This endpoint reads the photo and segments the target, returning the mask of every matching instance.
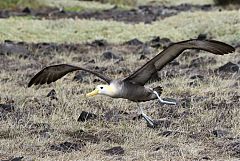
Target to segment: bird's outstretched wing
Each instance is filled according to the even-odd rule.
[[[198,49],[210,52],[214,54],[221,55],[231,53],[235,51],[234,47],[222,42],[213,40],[204,40],[192,39],[194,40],[189,40],[176,43],[173,44],[161,52],[156,56],[128,77],[124,79],[124,81],[128,81],[136,84],[143,85],[150,79],[153,74],[160,70],[167,64],[173,60],[181,54],[184,50],[189,49]]]
[[[49,84],[52,82],[54,82],[59,79],[61,78],[70,72],[72,72],[78,70],[83,70],[85,71],[93,74],[107,82],[109,85],[112,80],[112,79],[104,75],[94,71],[87,69],[71,65],[65,64],[58,64],[60,65],[55,65],[46,67],[36,74],[30,81],[28,85],[28,87],[31,87],[32,85],[36,85],[40,84],[41,85],[46,83]]]

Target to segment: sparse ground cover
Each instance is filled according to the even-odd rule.
[[[0,160],[5,160],[17,157],[23,157],[23,160],[235,160],[239,160],[240,106],[239,72],[240,40],[240,17],[239,10],[214,10],[209,12],[199,11],[185,12],[163,19],[157,19],[149,24],[140,23],[132,24],[110,20],[57,19],[53,20],[39,19],[32,17],[13,17],[6,19],[0,19],[0,124]],[[53,84],[30,88],[26,88],[28,82],[35,73],[45,66],[52,64],[69,63],[94,69],[105,73],[115,78],[126,76],[155,55],[162,49],[161,47],[168,45],[169,40],[164,42],[155,36],[166,37],[173,41],[195,38],[201,33],[206,35],[201,36],[223,41],[236,47],[236,52],[225,56],[215,56],[211,54],[197,51],[186,52],[158,73],[159,77],[147,85],[153,87],[159,85],[164,87],[163,97],[177,98],[180,102],[179,106],[160,105],[157,101],[147,102],[141,104],[150,116],[157,120],[161,120],[160,127],[153,129],[147,127],[144,121],[138,115],[136,104],[127,100],[104,97],[85,98],[84,94],[90,91],[98,84],[103,83],[99,80],[82,72],[71,74]],[[85,122],[77,121],[83,111],[91,112],[97,116]],[[118,57],[114,59],[109,59],[102,54],[109,50]],[[77,1],[66,4],[61,0],[61,6],[93,2],[83,2]],[[110,149],[114,148],[119,152],[114,155]],[[126,43],[128,41],[135,38],[143,42],[134,41]],[[51,96],[46,97],[53,88],[56,93],[52,92]],[[203,3],[203,1],[194,1],[194,3]],[[103,38],[107,41],[95,41]],[[228,63],[227,67],[220,67]],[[206,1],[207,4],[212,2]]]

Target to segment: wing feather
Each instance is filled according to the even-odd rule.
[[[222,42],[214,40],[202,40],[192,39],[194,40],[189,40],[176,43],[171,45],[156,56],[128,77],[123,80],[125,81],[129,81],[136,84],[143,85],[150,79],[153,74],[160,70],[167,64],[173,60],[181,54],[184,50],[189,49],[198,49],[210,52],[217,55],[222,55],[234,52],[235,51],[234,47]]]
[[[110,84],[110,83],[112,80],[112,79],[104,75],[94,71],[87,69],[71,65],[65,64],[61,64],[57,65],[49,66],[43,69],[34,76],[30,81],[28,85],[28,87],[31,87],[32,85],[36,85],[40,84],[41,85],[46,83],[49,84],[56,81],[57,80],[61,78],[70,72],[72,72],[78,70],[83,70],[90,73],[95,75]]]

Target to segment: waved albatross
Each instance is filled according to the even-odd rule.
[[[98,85],[95,90],[85,95],[88,96],[94,96],[98,94],[103,95],[109,96],[113,98],[124,98],[136,102],[140,102],[158,99],[161,103],[165,104],[176,105],[176,101],[169,101],[163,100],[160,96],[162,91],[161,87],[150,88],[144,86],[147,81],[151,78],[151,76],[163,68],[167,64],[173,60],[181,54],[184,50],[189,49],[198,49],[210,52],[217,55],[222,55],[234,52],[235,49],[231,46],[222,42],[217,41],[213,40],[203,40],[193,39],[172,44],[149,61],[129,76],[125,78],[117,79],[114,80],[106,76],[95,71],[76,66],[66,64],[62,64],[50,66],[46,67],[36,74],[29,82],[28,87],[35,85],[47,83],[48,84],[57,80],[64,76],[68,73],[78,70],[82,70],[91,73],[107,82],[109,85]],[[142,115],[149,125],[154,127],[155,125],[153,120],[143,112],[142,108],[138,105]]]

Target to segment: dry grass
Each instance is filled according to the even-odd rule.
[[[231,103],[234,93],[240,93],[239,89],[232,86],[234,83],[239,82],[234,77],[226,79],[222,79],[217,75],[205,74],[205,81],[201,82],[199,86],[193,87],[188,85],[190,76],[182,70],[171,73],[180,75],[174,78],[163,77],[163,81],[153,83],[149,85],[153,87],[159,85],[165,86],[163,96],[180,99],[185,98],[192,98],[191,107],[186,107],[182,106],[178,107],[164,106],[159,105],[157,101],[147,102],[141,104],[150,116],[156,119],[166,118],[172,122],[168,128],[161,128],[153,129],[147,128],[144,120],[136,121],[131,120],[132,115],[137,115],[137,109],[136,104],[122,99],[113,99],[101,96],[87,99],[82,95],[92,90],[98,83],[91,83],[95,77],[90,77],[90,83],[79,83],[72,81],[73,73],[50,85],[45,85],[39,88],[26,88],[26,84],[30,78],[29,74],[35,74],[41,67],[56,62],[69,63],[81,66],[87,61],[78,61],[73,57],[89,57],[95,59],[99,67],[108,67],[109,75],[115,78],[124,76],[114,73],[116,65],[113,61],[98,61],[103,50],[95,51],[89,50],[87,54],[81,53],[52,53],[53,57],[34,57],[26,59],[20,59],[15,56],[8,56],[8,59],[12,60],[13,64],[6,70],[1,71],[0,75],[2,80],[0,90],[1,103],[5,103],[12,99],[17,109],[17,114],[10,115],[7,120],[1,122],[0,137],[1,149],[0,147],[1,155],[12,156],[22,156],[33,159],[42,160],[88,160],[130,160],[134,159],[139,160],[191,160],[195,158],[200,159],[205,156],[207,156],[214,160],[224,160],[235,157],[231,156],[228,150],[222,150],[226,138],[215,138],[211,131],[217,129],[226,129],[231,133],[231,137],[238,137],[239,133],[239,120],[240,110],[238,109],[239,103],[229,105],[225,104],[215,107],[211,104],[217,104],[221,102]],[[90,134],[95,135],[101,140],[97,143],[88,142],[82,151],[75,151],[67,153],[50,150],[50,145],[57,144],[67,141],[74,142],[79,140],[68,134],[77,134],[81,129]],[[115,108],[130,113],[127,117],[117,113],[116,117],[123,118],[118,121],[108,121],[99,119],[82,123],[76,121],[81,111],[87,111],[102,115]],[[111,50],[117,52],[124,53],[124,61],[117,65],[121,67],[127,66],[132,71],[144,63],[144,60],[137,61],[140,55],[129,53],[127,49],[116,47]],[[200,71],[207,71],[229,61],[235,60],[239,57],[239,53],[232,54],[225,57],[210,55],[212,54],[201,53],[198,57],[204,56],[206,58],[213,57],[219,62],[213,66],[204,66],[199,68]],[[120,144],[125,149],[125,154],[120,156],[105,155],[103,150]],[[51,100],[45,96],[51,89],[55,89],[57,93],[58,101]],[[39,132],[42,127],[36,128],[32,128],[33,124],[46,123],[51,127],[45,132]],[[182,132],[169,137],[165,137],[158,134],[166,130],[170,130]],[[184,60],[183,56],[176,60],[181,60],[181,65],[188,65],[193,58],[189,58]],[[39,64],[36,69],[30,66],[35,64]],[[148,57],[153,57],[157,51],[155,51]],[[169,67],[161,72],[171,71]],[[11,72],[16,68],[18,72]],[[222,147],[217,147],[219,143]],[[191,75],[197,74],[193,72]]]

